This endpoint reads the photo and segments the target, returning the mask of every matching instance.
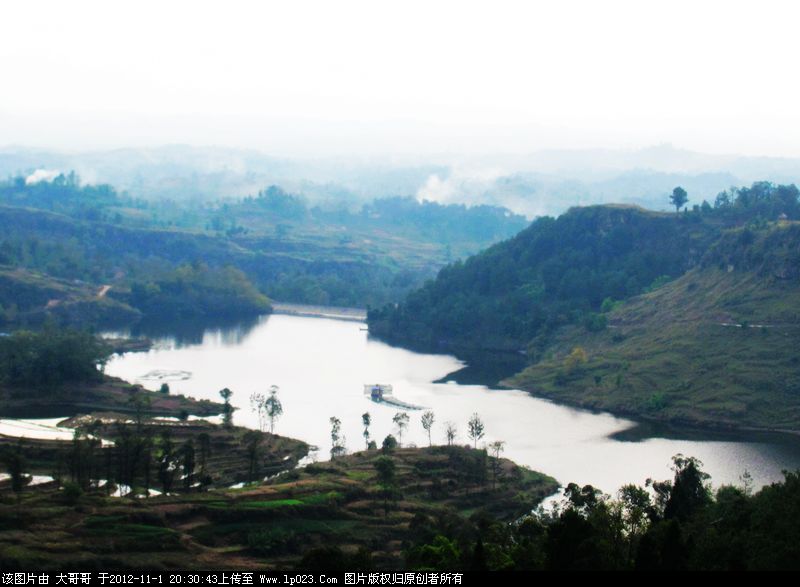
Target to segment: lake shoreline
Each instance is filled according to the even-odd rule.
[[[591,402],[585,402],[578,399],[554,397],[545,393],[523,387],[508,380],[503,380],[496,384],[498,388],[521,390],[535,398],[550,401],[555,404],[589,411],[593,413],[607,413],[614,416],[634,420],[638,420],[642,423],[660,424],[699,432],[741,434],[741,433],[751,433],[776,434],[800,438],[800,430],[738,425],[731,422],[719,423],[709,420],[696,420],[672,416],[661,417],[639,411],[635,409],[627,409],[623,407],[612,407],[598,406]]]
[[[551,395],[539,390],[528,388],[513,381],[523,369],[514,370],[514,366],[524,366],[524,357],[521,352],[507,349],[478,349],[474,347],[458,347],[442,345],[434,349],[424,345],[416,345],[407,341],[375,336],[376,339],[390,345],[416,352],[439,354],[453,356],[464,363],[463,367],[434,381],[434,383],[446,383],[451,381],[461,384],[480,384],[495,389],[520,390],[538,399],[549,401],[557,405],[585,410],[595,414],[607,414],[644,423],[656,423],[696,432],[739,434],[748,433],[779,434],[796,438],[800,437],[800,430],[763,427],[740,424],[733,422],[720,423],[709,419],[698,420],[670,416],[662,417],[631,408],[599,406],[590,401]],[[501,359],[500,363],[506,363],[498,368],[486,368],[495,362],[483,362],[474,358],[486,355]],[[486,378],[486,373],[492,373],[498,376]]]
[[[272,302],[273,314],[286,315],[304,317],[316,317],[355,322],[365,322],[367,315],[366,311],[358,308],[307,305],[290,303]]]
[[[134,395],[141,394],[141,399],[149,401],[147,412],[154,416],[179,417],[183,411],[190,415],[203,416],[215,416],[223,413],[223,404],[207,399],[198,399],[180,394],[167,394],[145,390],[142,386],[131,383],[120,378],[104,374],[101,380],[95,383],[83,384],[67,384],[51,389],[31,387],[0,386],[0,418],[19,419],[33,418],[69,417],[73,414],[109,411],[131,414],[136,413],[138,408],[132,401]]]
[[[363,394],[364,383],[392,384],[398,397],[436,412],[434,441],[443,439],[445,424],[454,423],[460,443],[467,440],[466,422],[477,412],[486,425],[484,442],[505,441],[509,458],[558,478],[613,490],[625,484],[668,475],[670,458],[677,453],[692,455],[704,462],[717,483],[736,483],[745,465],[760,485],[781,480],[781,470],[800,468],[800,447],[795,436],[766,431],[764,438],[755,433],[723,429],[694,431],[651,429],[639,415],[623,416],[592,406],[574,406],[556,399],[542,398],[518,388],[504,389],[485,384],[488,377],[494,383],[508,377],[518,359],[517,353],[504,353],[489,361],[502,372],[465,371],[464,359],[472,363],[481,357],[436,353],[419,353],[390,345],[368,334],[357,322],[330,318],[328,308],[320,308],[315,318],[276,313],[250,327],[233,326],[228,330],[211,327],[193,340],[156,340],[156,346],[150,353],[128,353],[114,358],[107,367],[112,374],[135,381],[153,369],[185,370],[193,377],[170,384],[174,392],[201,398],[216,399],[217,390],[227,386],[235,392],[232,400],[238,424],[255,428],[258,420],[248,399],[252,393],[276,384],[284,410],[276,430],[321,448],[318,458],[322,458],[330,444],[330,418],[339,418],[349,448],[364,447],[362,414],[371,412],[369,439],[379,442],[386,436],[399,434],[393,420],[396,410],[370,402]],[[419,415],[412,414],[411,425],[403,432],[403,445],[428,445],[428,438],[419,424]]]

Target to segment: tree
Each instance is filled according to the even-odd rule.
[[[693,457],[684,457],[681,453],[673,457],[673,469],[675,474],[670,494],[665,506],[664,515],[666,519],[675,518],[682,521],[688,518],[698,510],[711,502],[710,492],[705,482],[710,476],[701,470],[702,462]]]
[[[396,479],[395,472],[395,463],[390,457],[384,456],[379,456],[374,462],[374,466],[377,472],[377,478],[378,484],[381,488],[384,499],[384,503],[385,517],[388,516],[388,500],[394,493]]]
[[[266,409],[265,405],[266,401],[266,397],[262,393],[254,392],[250,397],[250,402],[251,410],[257,414],[259,430],[263,432],[266,431]]]
[[[474,447],[477,448],[477,442],[485,435],[484,425],[481,419],[477,413],[474,413],[468,422],[468,437],[474,441]]]
[[[650,495],[645,489],[633,484],[628,484],[619,489],[618,495],[622,510],[622,514],[628,538],[628,562],[631,566],[634,562],[634,553],[639,541],[647,528],[649,514],[652,510]]]
[[[589,484],[582,486],[575,483],[569,483],[564,490],[564,495],[567,499],[568,503],[568,507],[583,514],[587,514],[593,510],[601,503],[602,491]]]
[[[69,383],[84,383],[101,381],[103,368],[111,353],[110,348],[92,333],[68,329],[62,330],[47,322],[41,332],[33,332],[21,330],[0,338],[0,382],[11,386],[56,387]]]
[[[168,428],[161,432],[159,441],[158,458],[158,478],[162,485],[163,493],[166,494],[171,490],[174,479],[175,473],[178,467],[178,456],[175,452],[171,432]]]
[[[92,483],[92,479],[98,476],[95,460],[96,451],[100,448],[100,442],[96,435],[100,423],[96,421],[86,427],[77,427],[74,431],[71,449],[68,460],[70,476],[70,480],[78,484],[83,491],[88,490]]]
[[[370,439],[369,427],[371,424],[371,416],[369,412],[365,412],[362,416],[362,423],[364,427],[363,435],[367,449],[369,449]]]
[[[421,422],[424,429],[427,432],[429,441],[429,446],[433,445],[432,444],[431,437],[431,430],[433,425],[435,421],[435,416],[433,411],[427,411],[421,415]]]
[[[170,388],[168,384],[169,383],[162,383],[159,390],[160,393],[167,395],[170,393]]]
[[[408,414],[404,412],[397,412],[393,417],[392,421],[393,421],[397,428],[398,434],[398,443],[402,448],[402,439],[403,433],[405,429],[408,425],[410,419]]]
[[[196,453],[194,443],[192,439],[187,439],[183,445],[181,451],[184,486],[185,491],[191,491],[194,481],[196,461],[195,462]]]
[[[258,462],[259,450],[262,438],[262,432],[251,430],[246,432],[243,439],[248,459],[248,482],[252,483],[255,479],[258,471]]]
[[[383,454],[388,454],[394,450],[397,446],[397,440],[393,435],[389,434],[384,439],[382,443],[382,450]]]
[[[500,473],[500,454],[504,451],[505,442],[499,440],[493,442],[488,445],[489,451],[492,457],[491,463],[493,476],[493,488],[495,487],[496,481]]]
[[[211,438],[209,434],[205,432],[203,432],[198,435],[199,449],[199,473],[201,478],[205,478],[207,474],[207,469],[208,461],[211,455]]]
[[[452,422],[445,422],[445,434],[448,447],[452,445],[457,435],[457,429],[456,425]]]
[[[274,433],[274,425],[276,420],[283,414],[283,410],[281,402],[277,397],[278,390],[279,390],[278,386],[274,385],[270,389],[270,394],[264,404],[267,418],[269,419],[270,427],[270,433]]]
[[[230,400],[233,394],[233,393],[228,387],[223,389],[218,392],[224,402],[223,411],[223,426],[227,428],[232,427],[233,423],[233,409],[230,403]]]
[[[3,455],[3,460],[11,480],[12,489],[16,495],[18,503],[27,478],[24,471],[27,467],[27,463],[22,450],[22,440],[20,437],[14,449],[7,449]]]
[[[671,202],[676,208],[676,212],[679,212],[682,207],[688,202],[688,195],[685,189],[679,186],[674,188],[672,193],[670,197]]]
[[[329,421],[331,425],[331,440],[332,444],[331,449],[331,457],[333,460],[337,456],[345,452],[345,448],[344,444],[345,440],[341,434],[341,420],[336,417],[331,417]]]

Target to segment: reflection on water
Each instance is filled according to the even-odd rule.
[[[223,343],[229,345],[239,344],[265,317],[256,318],[229,320],[176,320],[172,321],[156,320],[143,320],[126,331],[113,334],[128,337],[141,337],[153,339],[161,339],[162,343],[168,342],[171,347],[202,344],[207,337],[218,338]]]
[[[521,353],[505,352],[488,352],[480,354],[473,352],[459,353],[459,358],[465,362],[464,366],[435,382],[440,383],[454,382],[459,384],[495,386],[496,383],[521,371],[526,365],[525,357]]]
[[[715,484],[737,483],[746,469],[759,485],[782,479],[781,470],[800,468],[800,440],[782,435],[723,435],[640,424],[628,419],[566,407],[516,390],[497,390],[478,383],[481,374],[448,382],[447,374],[464,369],[465,364],[451,356],[416,353],[369,338],[359,323],[275,314],[252,323],[226,329],[217,327],[187,339],[185,333],[156,341],[158,347],[146,353],[130,353],[112,358],[106,369],[110,374],[134,381],[155,370],[192,372],[192,379],[170,382],[172,392],[219,400],[218,391],[226,386],[234,391],[235,422],[256,428],[258,419],[250,409],[249,398],[253,392],[266,392],[272,384],[279,386],[284,415],[276,424],[276,433],[300,438],[320,447],[320,458],[324,458],[330,447],[329,417],[339,417],[349,451],[365,447],[361,415],[368,410],[373,420],[369,435],[380,443],[388,433],[396,433],[391,419],[398,408],[371,402],[363,393],[364,383],[392,384],[395,395],[410,403],[428,406],[435,412],[434,442],[444,443],[444,422],[453,421],[459,430],[458,442],[467,443],[466,425],[472,413],[478,413],[486,425],[485,441],[506,440],[505,456],[554,476],[561,482],[590,483],[609,492],[626,483],[643,483],[646,478],[669,479],[671,456],[680,453],[701,459]],[[417,412],[408,412],[412,421],[403,436],[404,443],[428,443]],[[159,383],[142,381],[147,388],[156,389]]]
[[[633,427],[612,434],[610,438],[624,442],[640,442],[653,437],[677,440],[712,441],[747,442],[793,446],[798,445],[798,438],[792,435],[757,431],[741,431],[718,429],[706,429],[684,426],[677,426],[669,423],[650,421],[637,422]]]

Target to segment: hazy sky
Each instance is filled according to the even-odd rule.
[[[665,142],[703,151],[800,156],[800,77],[797,72],[799,6],[796,2],[678,1],[505,2],[381,1],[266,2],[134,1],[28,0],[4,3],[0,28],[0,143],[78,149],[178,142],[255,147],[277,154],[482,152],[515,152],[556,147],[635,147]]]

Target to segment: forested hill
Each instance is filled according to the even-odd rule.
[[[410,345],[422,345],[472,356],[487,350],[523,350],[529,366],[504,383],[564,402],[667,421],[716,426],[800,430],[800,361],[795,354],[800,328],[800,208],[795,186],[758,185],[721,194],[715,204],[669,214],[612,206],[576,208],[558,218],[540,218],[519,235],[463,262],[449,266],[402,304],[369,312],[370,332]]]
[[[604,330],[606,319],[603,313],[620,301],[652,290],[696,266],[727,228],[749,225],[752,232],[779,218],[800,219],[797,188],[760,182],[749,188],[734,189],[720,194],[713,205],[706,203],[678,213],[657,213],[634,207],[598,206],[572,209],[558,218],[543,217],[514,237],[464,261],[444,267],[435,279],[409,295],[403,303],[372,310],[369,314],[370,332],[386,339],[417,346],[446,349],[526,349],[533,360],[551,335],[565,325],[578,324],[588,331]]]
[[[715,426],[800,430],[800,363],[796,349],[800,334],[800,223],[782,220],[755,231],[745,227],[728,229],[703,258],[700,264],[679,278],[647,294],[636,297],[606,313],[607,328],[593,332],[574,324],[556,332],[538,354],[538,359],[506,383],[565,402],[664,420]]]
[[[0,324],[37,324],[50,317],[76,325],[108,326],[109,320],[127,323],[143,313],[145,317],[214,316],[262,313],[268,307],[265,296],[284,302],[363,307],[400,299],[453,258],[475,252],[524,228],[526,219],[500,207],[445,205],[402,197],[379,199],[352,209],[343,201],[336,207],[311,207],[305,199],[273,185],[250,197],[213,202],[148,201],[105,185],[84,185],[73,172],[38,182],[22,175],[0,182]]]
[[[709,223],[673,214],[651,212],[635,207],[595,206],[572,209],[558,218],[542,217],[515,237],[466,260],[443,268],[437,278],[411,294],[402,305],[371,311],[369,317],[371,332],[395,341],[415,341],[431,346],[517,350],[523,348],[537,335],[551,331],[564,324],[585,321],[590,327],[606,298],[619,300],[638,294],[658,280],[681,274],[698,261],[700,255],[713,241],[716,231]]]

